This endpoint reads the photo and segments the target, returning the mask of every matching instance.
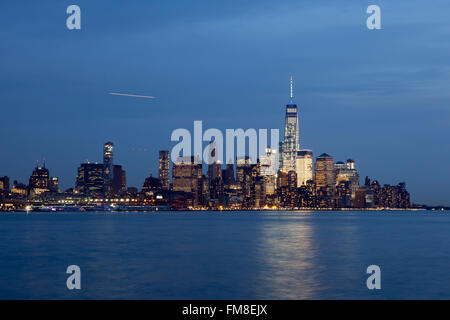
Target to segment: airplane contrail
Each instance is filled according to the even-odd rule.
[[[149,99],[153,99],[156,97],[152,96],[138,95],[132,94],[118,93],[114,92],[110,92],[109,95],[125,96],[129,97],[144,98]]]

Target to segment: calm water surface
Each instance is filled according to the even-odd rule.
[[[329,299],[450,299],[450,212],[235,212],[122,213],[118,214],[92,213],[0,213],[0,299]],[[82,271],[82,289],[69,291],[66,286],[66,267],[73,264],[79,265]],[[373,264],[380,265],[382,274],[381,290],[369,291],[366,287],[366,267]]]

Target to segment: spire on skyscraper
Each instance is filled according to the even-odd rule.
[[[290,103],[293,104],[293,76],[290,76]]]

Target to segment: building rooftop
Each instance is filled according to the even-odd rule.
[[[318,158],[331,158],[331,156],[326,153],[322,153]]]

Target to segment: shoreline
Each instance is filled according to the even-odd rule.
[[[197,213],[208,212],[221,213],[219,212],[228,213],[238,212],[243,213],[271,213],[269,212],[277,213],[284,212],[288,213],[327,212],[401,212],[424,212],[426,211],[443,213],[446,212],[450,212],[448,209],[434,209],[414,208],[410,209],[400,208],[394,208],[372,209],[365,208],[361,209],[353,208],[319,209],[308,209],[304,208],[300,209],[283,209],[259,209],[225,210],[204,209],[198,210],[189,209],[177,210],[142,210],[100,211],[102,210],[96,211],[91,210],[89,211],[78,211],[68,210],[50,211],[52,210],[44,211],[33,210],[29,211],[24,210],[4,211],[0,211],[0,214],[4,213],[8,214],[23,213],[42,214],[51,213],[55,214],[62,213],[72,213],[76,214],[95,213],[115,214],[126,213],[180,213]]]

